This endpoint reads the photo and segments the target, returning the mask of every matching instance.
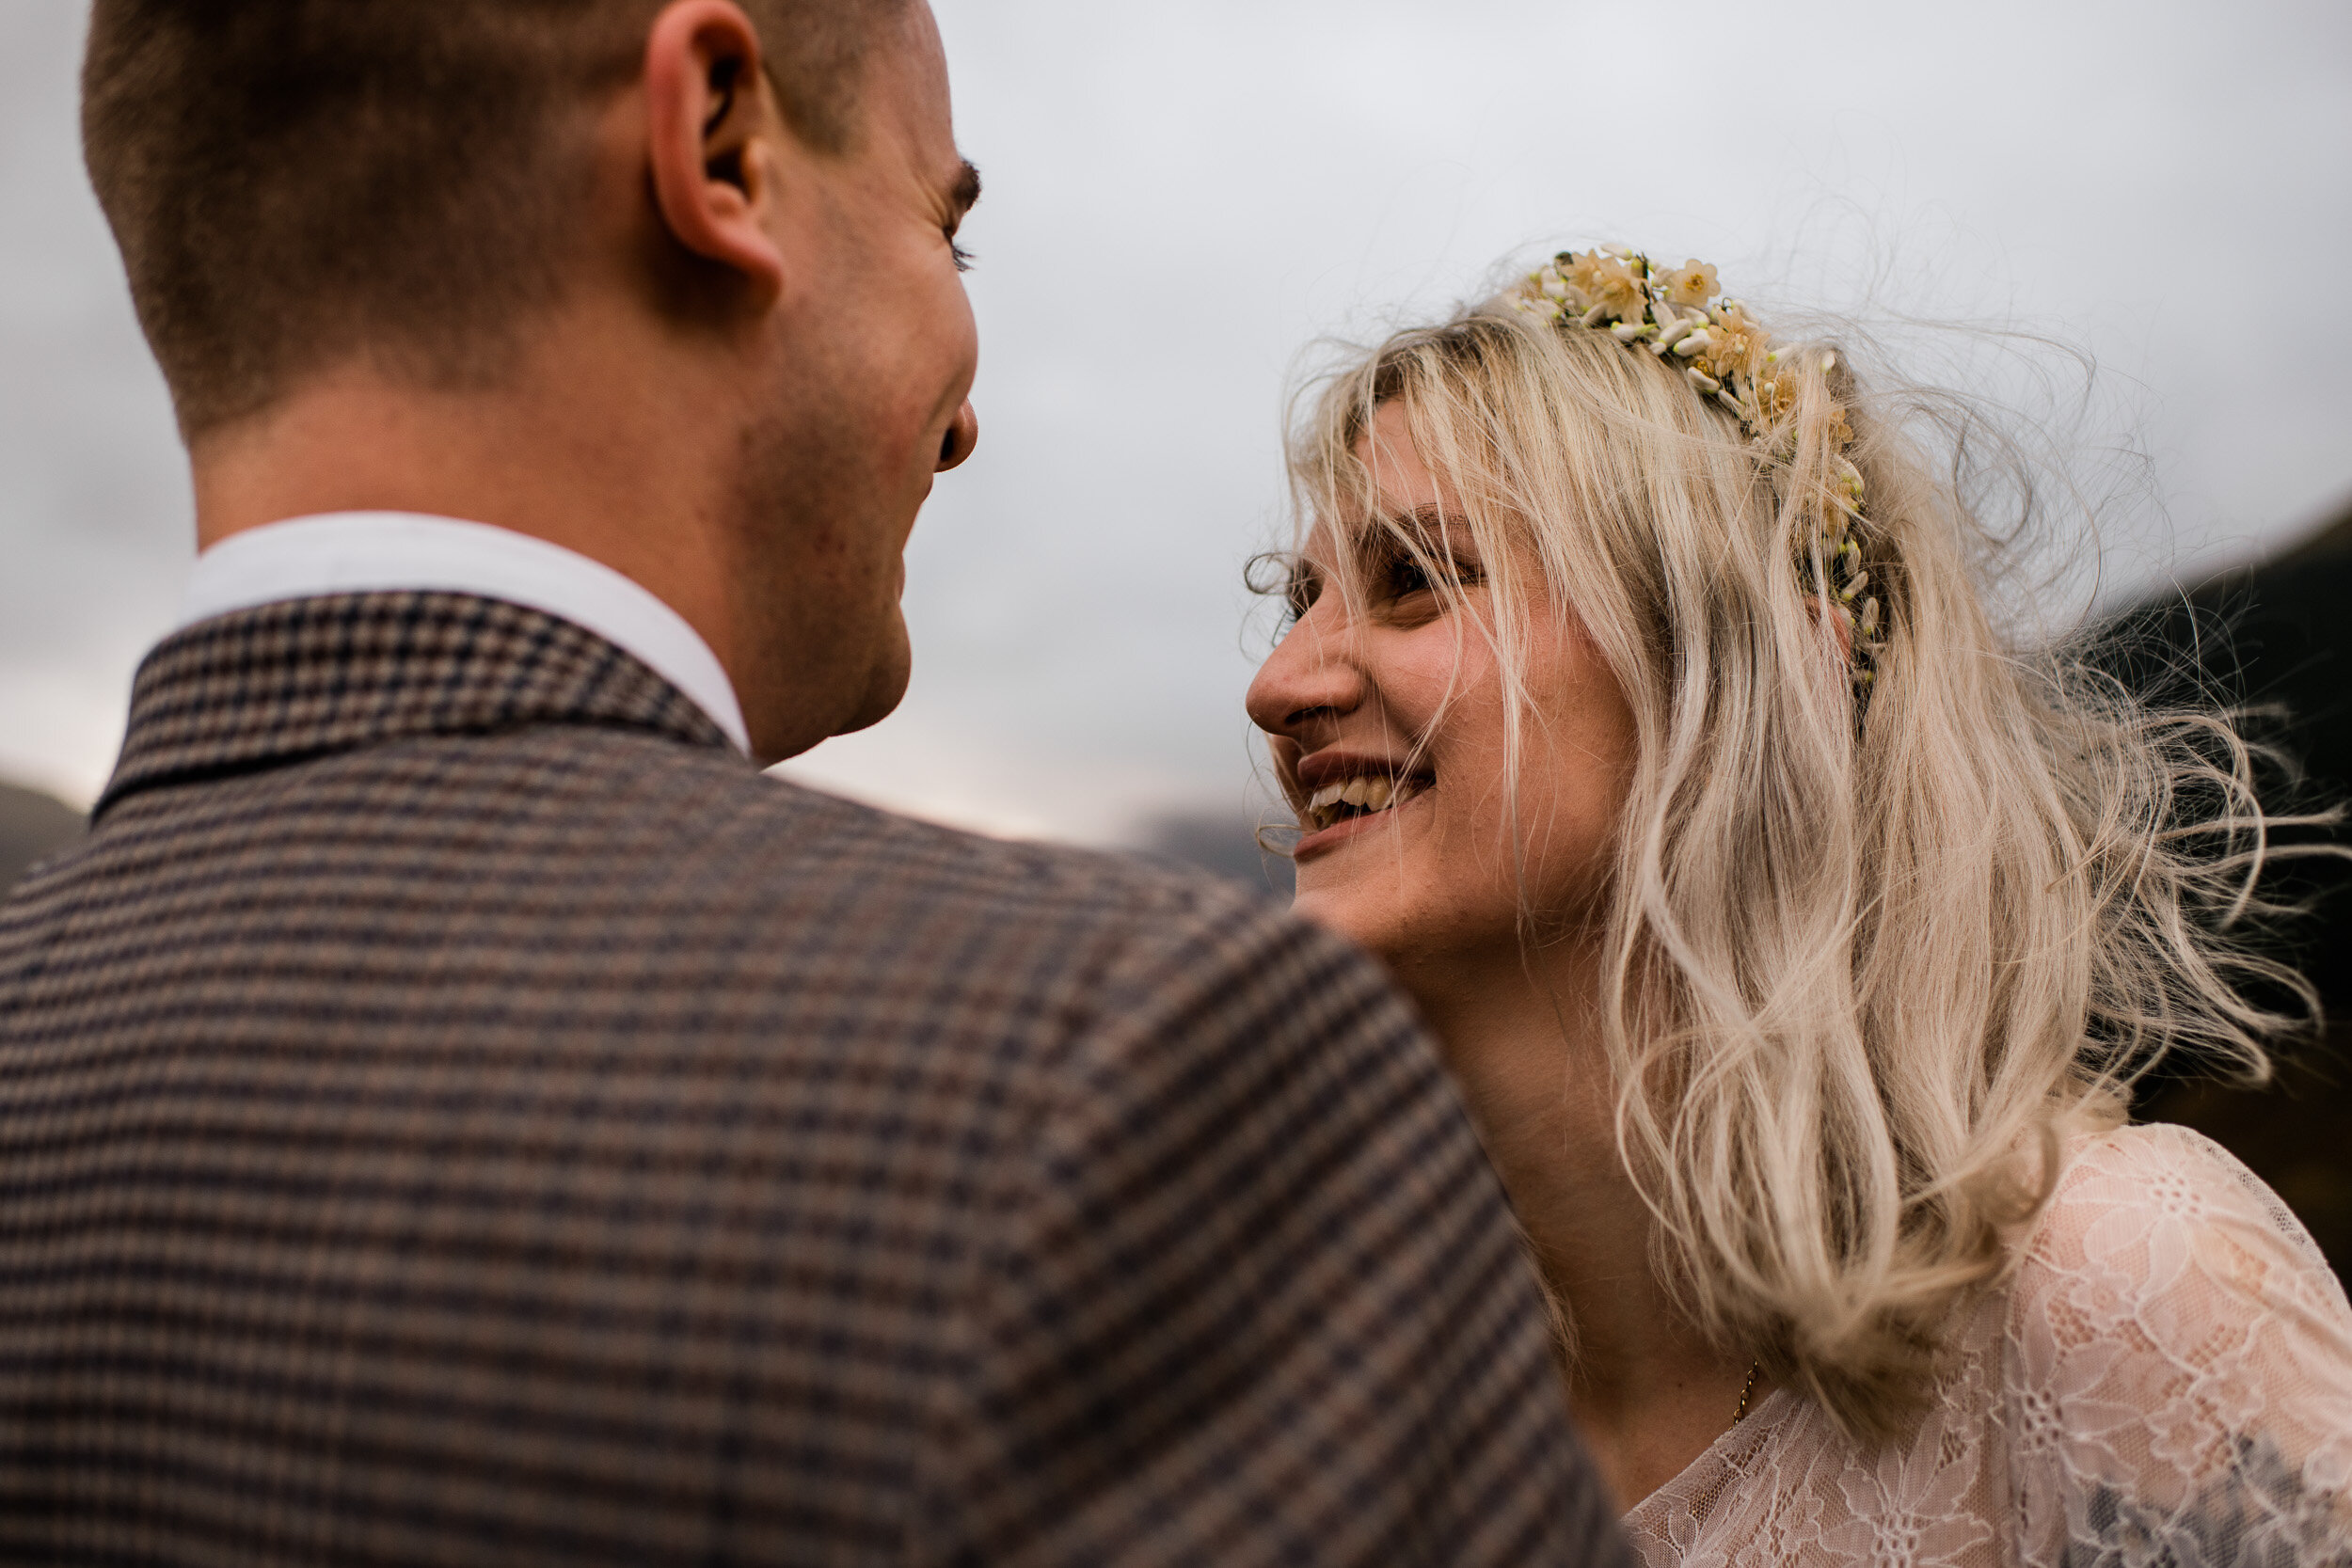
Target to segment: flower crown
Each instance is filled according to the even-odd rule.
[[[1769,335],[1740,303],[1719,292],[1716,267],[1692,260],[1680,269],[1661,273],[1642,254],[1623,246],[1604,245],[1581,253],[1564,251],[1527,278],[1511,295],[1515,308],[1556,324],[1604,330],[1622,343],[1682,364],[1684,378],[1703,395],[1731,411],[1754,445],[1784,463],[1793,457],[1792,437],[1775,423],[1795,403],[1796,345],[1772,346]],[[1855,437],[1843,407],[1832,406],[1830,435],[1836,455],[1837,483],[1822,508],[1816,586],[1844,618],[1859,685],[1870,685],[1882,652],[1880,601],[1870,594],[1855,526],[1862,522],[1863,477],[1844,454]],[[1836,366],[1835,353],[1823,353],[1820,368],[1825,375]]]

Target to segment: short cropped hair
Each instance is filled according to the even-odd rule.
[[[269,406],[305,374],[357,356],[434,386],[485,385],[511,362],[522,322],[561,294],[570,255],[566,236],[588,197],[591,115],[639,69],[646,32],[662,0],[96,0],[84,71],[83,131],[87,169],[123,257],[135,304],[189,438]],[[849,150],[859,123],[858,88],[866,50],[910,0],[741,0],[761,34],[770,74],[794,133],[827,154]]]

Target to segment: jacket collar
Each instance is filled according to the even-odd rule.
[[[734,750],[723,732],[691,700],[619,647],[557,616],[499,600],[441,591],[350,594],[288,600],[219,616],[172,635],[147,656],[135,678],[124,749],[93,817],[132,793],[170,783],[244,771],[420,736],[495,733],[540,723],[611,725],[644,730],[691,745]]]

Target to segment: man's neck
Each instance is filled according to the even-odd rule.
[[[293,516],[345,512],[407,512],[478,521],[558,544],[628,577],[679,613],[730,670],[739,655],[723,588],[726,540],[716,536],[723,512],[716,488],[727,471],[722,454],[707,451],[712,426],[677,417],[681,399],[610,365],[555,363],[552,349],[503,386],[477,389],[432,390],[389,381],[357,367],[322,375],[262,414],[199,439],[192,447],[199,549],[253,528]],[[593,345],[569,358],[596,358]]]

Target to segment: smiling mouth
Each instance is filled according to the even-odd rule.
[[[1426,778],[1371,775],[1356,777],[1326,785],[1314,792],[1301,811],[1302,821],[1310,832],[1318,832],[1343,821],[1373,816],[1393,809],[1432,787],[1434,781]]]

